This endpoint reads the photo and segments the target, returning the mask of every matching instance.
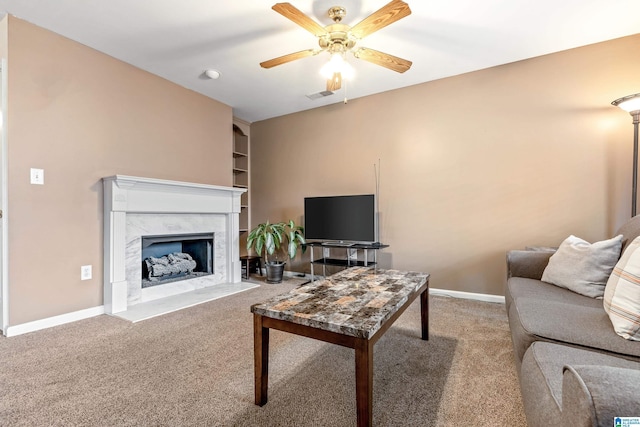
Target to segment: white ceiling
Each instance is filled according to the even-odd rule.
[[[403,75],[352,57],[350,62],[356,70],[356,78],[335,94],[315,101],[304,96],[325,90],[325,81],[318,71],[330,56],[326,53],[264,70],[258,63],[278,56],[318,46],[314,36],[270,8],[277,0],[237,0],[233,1],[171,0],[0,0],[0,10],[62,35],[231,106],[236,117],[252,122],[341,101],[346,96],[351,99],[628,35],[640,33],[640,0],[406,0],[412,11],[411,15],[365,38],[360,45],[414,61],[412,68]],[[289,0],[292,4],[324,26],[331,23],[326,14],[329,7],[339,5],[346,7],[347,16],[342,23],[352,26],[386,4],[390,0]],[[217,80],[204,79],[202,72],[208,68],[218,69],[223,75]]]

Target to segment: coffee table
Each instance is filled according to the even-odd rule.
[[[255,404],[261,406],[267,404],[268,374],[269,329],[275,329],[355,349],[357,426],[371,426],[372,420],[373,376],[373,346],[392,324],[416,298],[420,295],[421,315],[421,338],[428,341],[428,296],[429,274],[425,273],[378,269],[374,267],[353,267],[321,280],[297,287],[289,292],[252,306],[251,311],[254,315],[254,354]]]

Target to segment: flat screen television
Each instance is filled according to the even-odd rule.
[[[309,240],[316,240],[346,242],[376,242],[376,214],[375,195],[371,194],[364,195],[335,196],[321,197],[308,197],[304,199],[305,238]]]

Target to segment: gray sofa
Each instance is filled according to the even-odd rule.
[[[614,417],[640,417],[640,342],[627,340],[616,334],[600,299],[590,298],[539,280],[553,252],[549,250],[516,250],[507,253],[507,271],[506,306],[526,417],[529,427],[546,427],[554,425],[575,426],[614,426]],[[621,228],[617,234],[624,235],[623,250],[640,232],[640,216],[636,216]]]

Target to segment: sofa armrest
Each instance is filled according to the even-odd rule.
[[[563,370],[562,397],[562,422],[558,425],[573,426],[604,426],[610,427],[614,424],[614,417],[640,417],[640,370],[607,366],[593,365],[577,365],[575,366],[565,366]]]
[[[507,278],[514,277],[520,277],[540,280],[551,256],[555,252],[549,251],[515,250],[507,251]]]

